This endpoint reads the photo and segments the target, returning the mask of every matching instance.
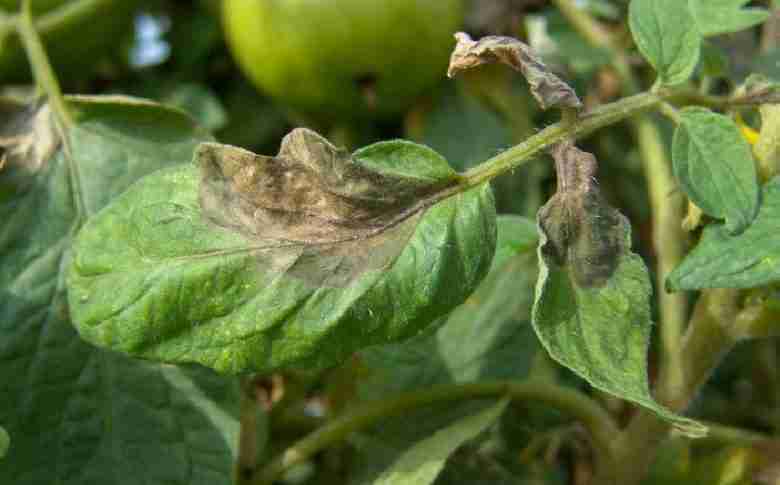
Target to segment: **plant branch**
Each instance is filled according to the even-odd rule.
[[[45,94],[54,116],[54,124],[60,137],[68,168],[70,188],[73,195],[77,220],[74,229],[78,229],[86,212],[86,207],[81,186],[81,177],[78,164],[74,162],[70,143],[69,128],[74,123],[71,115],[64,100],[60,85],[49,60],[33,20],[31,9],[32,0],[23,0],[21,13],[15,19],[14,24],[23,45],[37,85],[40,91]]]
[[[614,40],[611,34],[597,21],[584,10],[580,8],[571,0],[552,0],[552,2],[571,25],[591,46],[609,51],[612,64],[620,78],[628,94],[634,94],[640,91],[639,83],[634,76],[626,53]]]
[[[367,403],[330,422],[301,440],[268,463],[257,478],[255,484],[270,484],[293,466],[303,462],[321,450],[346,439],[348,435],[372,425],[386,418],[404,413],[419,407],[433,404],[474,399],[499,398],[507,396],[514,400],[534,400],[548,404],[576,418],[587,428],[594,443],[594,449],[606,467],[611,466],[612,442],[618,430],[611,418],[596,402],[576,391],[545,382],[532,381],[522,382],[499,381],[444,385],[421,391],[404,393],[381,400]]]
[[[235,483],[240,484],[248,484],[254,474],[257,467],[258,449],[258,444],[257,429],[259,408],[254,387],[254,376],[241,378],[240,385],[241,392],[240,407],[240,425],[238,458]]]
[[[59,122],[66,126],[72,124],[72,119],[63,99],[61,88],[46,53],[33,21],[31,10],[31,0],[25,0],[22,5],[22,10],[17,19],[16,28],[22,42],[32,69],[36,83],[41,91],[46,94],[53,111]]]
[[[707,435],[699,441],[722,446],[731,446],[735,445],[744,446],[752,446],[758,444],[773,441],[772,437],[766,434],[744,429],[711,422],[706,422],[705,424],[709,430]]]
[[[685,293],[667,293],[664,289],[666,276],[682,261],[685,253],[685,234],[681,227],[684,203],[672,173],[666,149],[657,125],[648,116],[635,119],[633,126],[640,151],[647,182],[652,214],[652,234],[656,260],[656,284],[660,318],[659,330],[661,347],[659,387],[679,388],[685,384],[682,368],[681,341],[687,320],[687,299]]]
[[[535,135],[466,172],[462,175],[463,181],[458,186],[457,192],[478,186],[496,177],[519,167],[539,153],[564,140],[582,137],[596,130],[616,123],[625,119],[655,108],[664,100],[663,96],[648,92],[644,92],[615,102],[600,106],[588,112],[581,114],[575,122],[569,122],[563,121],[549,126]],[[450,194],[439,199],[447,198]]]

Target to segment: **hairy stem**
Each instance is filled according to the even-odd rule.
[[[656,272],[656,284],[661,323],[659,330],[661,344],[660,349],[660,376],[658,381],[659,393],[667,393],[671,391],[659,388],[679,389],[684,385],[681,351],[681,340],[687,320],[687,300],[685,292],[669,293],[664,290],[666,276],[682,261],[685,253],[685,243],[686,237],[681,225],[684,204],[671,170],[671,166],[666,149],[657,126],[649,117],[641,117],[632,122],[642,159],[651,204],[653,244],[657,263]]]
[[[648,92],[644,92],[615,102],[600,106],[588,112],[581,114],[575,122],[562,121],[549,126],[542,131],[463,174],[463,181],[459,186],[458,192],[480,185],[496,177],[519,167],[544,150],[564,140],[582,137],[594,131],[655,108],[664,100],[663,96]]]
[[[596,451],[603,468],[611,468],[612,442],[617,432],[617,427],[608,414],[595,402],[581,393],[546,382],[531,381],[523,382],[499,381],[437,386],[431,389],[400,394],[378,401],[367,403],[330,422],[301,440],[268,463],[259,475],[256,484],[270,484],[293,466],[303,462],[321,450],[342,441],[350,434],[370,426],[386,418],[408,412],[419,407],[439,403],[476,399],[509,397],[514,400],[532,400],[548,404],[578,419],[589,430]]]

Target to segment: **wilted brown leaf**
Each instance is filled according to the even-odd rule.
[[[488,36],[474,42],[468,34],[460,32],[455,34],[457,44],[452,54],[448,71],[448,76],[453,77],[462,71],[490,63],[503,63],[522,73],[530,85],[531,92],[542,108],[547,109],[551,107],[562,108],[581,108],[582,104],[573,89],[551,72],[533,52],[530,47],[516,39],[510,37],[494,36]]]

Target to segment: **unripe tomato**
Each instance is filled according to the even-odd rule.
[[[223,0],[223,21],[228,43],[240,66],[259,88],[280,102],[294,109],[323,117],[350,118],[385,117],[402,112],[427,88],[445,76],[450,50],[454,46],[453,33],[460,28],[464,12],[463,0]]]
[[[113,49],[117,49],[121,34],[131,27],[136,0],[32,0],[32,8],[38,29],[51,62],[58,74],[65,76],[78,76]],[[10,24],[0,24],[0,82],[21,82],[29,79],[29,68],[21,42]],[[22,0],[0,0],[0,14],[9,15],[19,11]]]

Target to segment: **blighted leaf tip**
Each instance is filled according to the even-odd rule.
[[[496,36],[488,36],[475,41],[467,34],[463,32],[459,32],[454,35],[457,43],[451,57],[447,75],[451,78],[463,71],[477,67],[484,64],[499,63],[505,64],[522,73],[530,85],[531,93],[543,109],[554,108],[572,108],[579,109],[583,106],[573,89],[548,69],[532,50],[529,46],[512,37]]]
[[[582,287],[600,286],[606,283],[617,266],[620,254],[625,250],[626,228],[627,222],[621,214],[603,201],[596,180],[597,162],[592,154],[580,150],[570,142],[563,142],[554,146],[551,152],[555,160],[558,182],[557,192],[539,212],[539,226],[548,240],[541,250],[562,266],[571,265],[574,277]]]

